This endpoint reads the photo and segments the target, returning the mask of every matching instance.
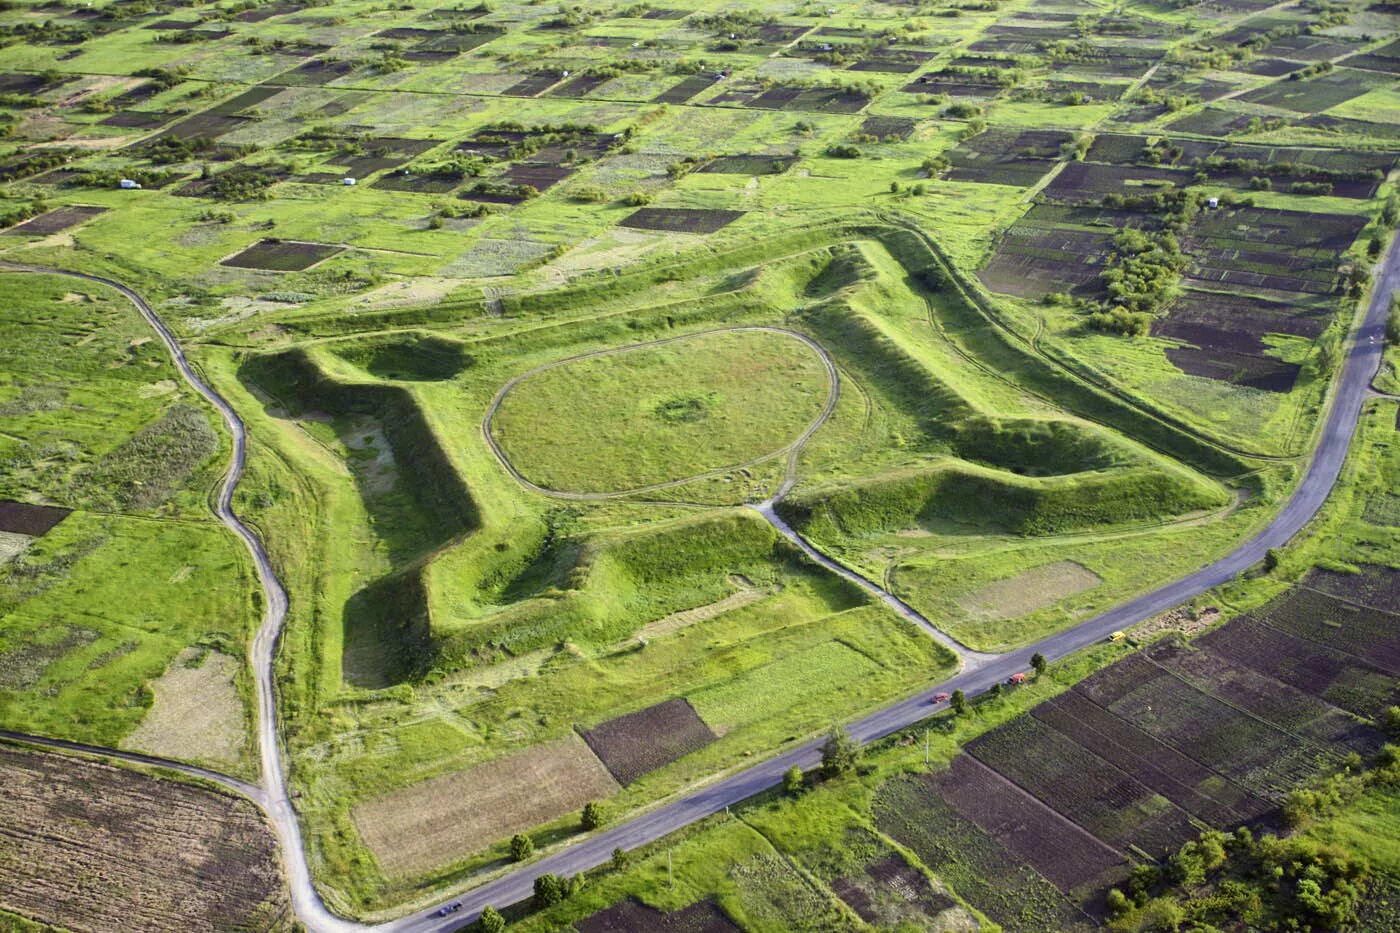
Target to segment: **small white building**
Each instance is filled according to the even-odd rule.
[[[1207,204],[1208,208],[1214,209],[1219,207],[1219,197],[1209,197],[1207,200]]]
[[[349,187],[350,186],[354,186],[357,184],[357,180],[354,177],[346,177],[342,178],[342,185]]]
[[[139,183],[131,179],[125,178],[119,179],[119,188],[127,190],[132,190],[141,189],[142,187]]]

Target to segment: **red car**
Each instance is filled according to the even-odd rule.
[[[931,702],[935,704],[945,702],[950,699],[950,694],[945,692],[941,692],[934,695]]]

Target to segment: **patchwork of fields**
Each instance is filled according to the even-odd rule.
[[[1302,474],[1355,311],[1400,216],[1400,7],[1368,1],[872,0],[546,4],[266,0],[16,0],[0,15],[0,726],[255,773],[248,638],[266,606],[242,547],[209,509],[230,449],[219,424],[124,297],[104,284],[34,270],[69,269],[122,282],[143,295],[247,426],[250,456],[232,506],[265,543],[290,603],[275,670],[277,713],[312,874],[332,911],[374,918],[496,876],[534,849],[547,852],[938,681],[986,653],[1018,650],[1219,556],[1266,523]],[[580,931],[893,928],[1071,930],[1105,921],[1104,890],[1214,827],[1273,828],[1289,791],[1382,748],[1374,724],[1397,699],[1399,598],[1381,558],[1361,576],[1325,572],[1194,642],[1158,641],[974,739],[923,774],[881,774],[839,844],[755,812],[658,891],[611,889],[570,919]],[[810,555],[825,555],[864,578],[859,587]],[[1395,505],[1375,496],[1366,514],[1388,522]]]

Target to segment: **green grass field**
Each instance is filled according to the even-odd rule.
[[[276,663],[278,713],[313,875],[334,910],[374,920],[479,882],[507,866],[505,839],[459,840],[414,871],[392,872],[355,820],[356,807],[558,748],[613,718],[684,698],[715,739],[609,793],[609,819],[620,820],[949,676],[957,660],[916,628],[803,557],[751,505],[768,500],[810,544],[887,588],[964,646],[1016,650],[1203,565],[1267,523],[1302,474],[1370,267],[1395,227],[1400,152],[1392,8],[1355,2],[1279,6],[997,2],[556,4],[339,1],[336,5],[16,2],[0,13],[0,260],[109,276],[141,292],[249,428],[249,464],[233,504],[264,540],[291,601]],[[0,272],[0,497],[76,510],[43,538],[0,533],[0,726],[112,745],[151,740],[161,755],[201,757],[138,731],[165,686],[242,664],[262,599],[242,547],[210,514],[230,440],[127,302],[89,280]],[[941,879],[875,826],[872,807],[883,781],[922,767],[923,749],[891,742],[863,773],[794,801],[764,800],[652,850],[521,928],[551,929],[630,895],[671,910],[708,896],[747,930],[903,928],[936,923],[908,905],[941,904],[943,927],[966,930],[985,918],[971,891],[994,879]],[[1249,608],[1318,559],[1393,561],[1395,528],[1358,519],[1388,515],[1393,403],[1376,401],[1354,464],[1321,531],[1281,555],[1280,569],[1204,597],[1195,607]],[[933,733],[931,762],[1118,655],[1105,646]],[[248,670],[210,687],[209,704],[246,737]],[[576,838],[577,814],[542,814],[531,835],[546,852]],[[1353,848],[1368,809],[1327,829]],[[879,920],[863,919],[836,891],[865,891]],[[1376,387],[1400,387],[1392,347]],[[229,261],[257,243],[261,269]],[[251,746],[225,767],[253,775]],[[896,904],[885,871],[916,893]]]

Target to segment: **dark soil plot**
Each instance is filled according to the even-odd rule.
[[[1224,136],[1244,130],[1256,116],[1251,114],[1238,113],[1217,108],[1208,107],[1202,110],[1179,119],[1167,125],[1167,129],[1176,132],[1190,133],[1207,136]]]
[[[436,173],[422,173],[392,172],[383,176],[372,184],[373,188],[386,190],[436,194],[451,192],[464,183],[464,178],[458,174]]]
[[[836,878],[829,882],[831,890],[866,922],[877,927],[892,926],[903,920],[930,920],[946,909],[958,906],[954,899],[935,890],[923,873],[911,866],[898,853],[878,858],[865,866],[864,872],[858,876]],[[891,911],[888,901],[897,903],[896,911]]]
[[[108,103],[114,107],[124,107],[136,105],[159,95],[165,88],[154,82],[149,82],[137,86],[111,98]]]
[[[418,53],[448,53],[454,55],[468,52],[505,34],[503,30],[482,28],[472,32],[444,32],[424,40],[411,51]]]
[[[644,12],[640,17],[644,19],[657,20],[676,20],[683,19],[689,15],[691,11],[683,9],[665,8],[652,8]]]
[[[540,192],[544,192],[573,174],[575,170],[570,167],[530,162],[518,164],[510,167],[502,177],[510,184],[531,187]]]
[[[1030,714],[1119,768],[1195,817],[1216,826],[1228,826],[1255,821],[1274,809],[1273,805],[1218,773],[1205,767],[1077,693],[1070,691],[1035,707]]]
[[[1171,187],[1186,187],[1192,183],[1192,174],[1183,170],[1145,166],[1109,165],[1085,162],[1070,162],[1045,189],[1045,195],[1052,199],[1066,201],[1100,201],[1105,194],[1112,193],[1127,196],[1151,194],[1155,190]]]
[[[1043,933],[1047,930],[1066,931],[1089,927],[1088,918],[1075,908],[1051,883],[975,824],[959,815],[939,794],[933,776],[902,776],[885,781],[877,791],[872,807],[877,828],[915,853],[921,862],[951,886],[961,896],[1010,933]]]
[[[1283,80],[1243,94],[1239,100],[1309,114],[1319,113],[1366,93],[1387,82],[1382,76],[1369,72],[1344,68],[1337,68],[1327,74],[1299,81]]]
[[[571,927],[579,933],[669,933],[734,933],[741,930],[712,900],[702,900],[680,910],[668,912],[649,907],[629,898],[576,922]]]
[[[0,786],[4,787],[0,825],[0,909],[75,930],[285,930],[287,906],[275,839],[258,809],[241,798],[80,758],[0,747]]]
[[[505,96],[520,97],[534,97],[547,90],[560,82],[564,77],[560,72],[552,71],[524,76],[520,81],[500,92]]]
[[[858,113],[870,102],[865,94],[840,88],[821,87],[813,88],[791,88],[778,86],[747,102],[746,106],[767,109],[845,114]]]
[[[797,156],[787,155],[770,155],[755,154],[719,156],[697,170],[702,173],[748,175],[770,175],[781,174],[789,169],[797,160]]]
[[[1154,856],[1173,852],[1196,834],[1187,813],[1125,772],[1042,722],[1030,716],[1021,716],[968,744],[966,752],[1069,820],[1120,851],[1134,845]]]
[[[1049,81],[1039,89],[1040,96],[1052,100],[1059,100],[1073,95],[1091,102],[1117,101],[1127,89],[1128,85],[1096,82]]]
[[[1207,650],[1190,649],[1178,643],[1164,642],[1153,646],[1144,652],[1154,661],[1197,688],[1301,738],[1323,747],[1333,746],[1369,755],[1379,750],[1384,738],[1378,731],[1362,724],[1346,712],[1313,696]]]
[[[1294,788],[1316,775],[1324,764],[1318,748],[1300,743],[1294,736],[1246,714],[1194,688],[1142,657],[1133,655],[1078,684],[1076,690],[1208,768],[1221,773],[1260,796],[1279,802]]]
[[[1245,296],[1187,290],[1152,326],[1153,336],[1182,341],[1191,347],[1167,350],[1168,358],[1185,372],[1271,391],[1290,391],[1301,368],[1266,355],[1269,348],[1262,338],[1272,332],[1315,339],[1327,327],[1328,318],[1326,314],[1299,312],[1293,306]]]
[[[3,231],[8,235],[35,236],[45,236],[72,228],[106,212],[107,208],[91,206],[72,206],[54,209]]]
[[[194,139],[199,138],[214,139],[232,131],[250,122],[249,118],[210,111],[206,111],[183,120],[169,127],[156,136],[154,140],[171,138],[180,139]]]
[[[1017,222],[1001,239],[991,260],[977,275],[991,291],[1023,297],[1039,298],[1051,293],[1064,292],[1079,295],[1092,295],[1101,292],[1099,275],[1113,243],[1114,234],[1038,228]]]
[[[105,118],[100,121],[102,125],[120,128],[141,129],[153,129],[161,126],[182,115],[182,112],[153,111],[123,111]]]
[[[1378,566],[1363,567],[1362,573],[1343,573],[1321,569],[1312,570],[1303,582],[1308,587],[1353,602],[1390,612],[1400,612],[1400,571]]]
[[[903,92],[914,94],[945,95],[953,97],[992,98],[1005,91],[1005,86],[994,78],[959,72],[949,72],[935,72],[919,76],[915,81],[901,88]]]
[[[293,69],[279,75],[272,81],[278,84],[293,86],[321,86],[348,75],[354,70],[354,63],[347,61],[330,61],[322,59],[312,59]]]
[[[1255,58],[1232,69],[1244,73],[1255,75],[1275,78],[1284,76],[1304,68],[1303,63],[1282,58]]]
[[[1346,601],[1306,587],[1297,587],[1253,613],[1260,620],[1277,629],[1350,654],[1394,676],[1400,676],[1400,615]]]
[[[936,53],[921,50],[903,49],[884,49],[876,53],[861,59],[849,67],[849,71],[880,73],[903,74],[912,73],[934,58]]]
[[[6,500],[0,500],[0,532],[19,534],[34,537],[41,537],[66,518],[71,513],[70,509],[54,506],[37,505]]]
[[[1200,638],[1198,644],[1238,664],[1249,666],[1273,678],[1356,714],[1373,717],[1400,698],[1400,687],[1392,677],[1352,656],[1277,630],[1246,616]]]
[[[685,78],[669,89],[651,99],[653,103],[682,103],[687,101],[713,86],[718,79],[711,75],[698,75]]]
[[[221,114],[236,114],[248,108],[253,107],[283,92],[284,88],[270,85],[257,85],[213,107],[207,112]]]
[[[1168,347],[1164,352],[1170,363],[1185,374],[1269,392],[1286,393],[1292,390],[1301,371],[1301,366],[1270,358],[1234,353],[1228,351],[1187,346]]]
[[[659,208],[642,208],[622,220],[620,224],[631,228],[672,232],[706,234],[716,232],[743,216],[744,211],[710,209]]]
[[[549,91],[548,96],[558,98],[577,99],[585,97],[590,93],[613,79],[605,75],[590,75],[586,74],[569,79],[562,84]]]
[[[625,786],[647,774],[709,744],[717,737],[697,714],[687,699],[678,698],[609,720],[591,729],[581,731],[582,737],[619,783]]]
[[[1056,131],[1016,130],[993,128],[962,142],[947,154],[952,166],[945,176],[952,180],[1028,187],[1035,184],[1052,168],[1064,145],[1072,140],[1072,134]]]
[[[1297,35],[1280,38],[1269,45],[1269,51],[1282,57],[1307,62],[1317,62],[1346,55],[1357,48],[1357,44],[1332,37],[1313,35]]]
[[[332,245],[271,239],[264,239],[236,254],[222,260],[219,264],[230,267],[274,271],[303,271],[341,252],[342,247]]]
[[[1365,227],[1365,218],[1351,215],[1249,208],[1203,212],[1197,219],[1182,244],[1191,261],[1188,284],[1193,280],[1288,293],[1325,296],[1336,288],[1338,259]]]
[[[396,40],[422,40],[440,35],[442,30],[414,27],[393,27],[373,33],[373,37]]]
[[[286,2],[269,4],[239,13],[234,17],[241,22],[260,22],[274,17],[298,12],[305,8],[302,4]]]
[[[1064,892],[1073,891],[1107,875],[1123,865],[1123,856],[972,757],[965,754],[954,759],[948,771],[933,775],[929,779],[947,804],[961,816],[976,825]]]
[[[917,122],[911,118],[875,115],[866,117],[863,121],[859,130],[859,134],[873,136],[883,140],[904,140],[909,138],[913,132]]]
[[[1347,58],[1344,63],[1347,67],[1393,75],[1400,72],[1400,39],[1376,50]]]
[[[1303,119],[1298,125],[1333,133],[1358,136],[1370,140],[1384,140],[1388,142],[1400,142],[1400,126],[1320,114]]]

